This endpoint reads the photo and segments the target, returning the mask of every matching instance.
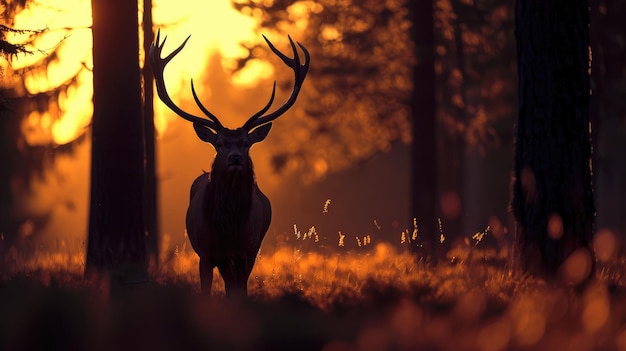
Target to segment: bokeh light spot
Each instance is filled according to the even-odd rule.
[[[512,303],[509,311],[511,322],[512,337],[515,342],[521,346],[529,347],[535,345],[543,336],[545,332],[547,323],[545,307],[539,301],[535,300],[536,296],[524,296]]]
[[[505,237],[507,233],[507,229],[501,220],[501,219],[496,216],[492,216],[488,218],[487,222],[489,227],[491,228],[491,232],[494,237],[498,240],[503,240]]]
[[[391,318],[390,325],[395,341],[397,342],[401,349],[415,349],[416,347],[415,330],[421,327],[423,317],[423,313],[421,309],[411,301],[407,300],[403,300],[399,304],[395,312]]]
[[[320,158],[315,161],[314,166],[315,172],[317,176],[323,176],[327,173],[328,169],[328,164],[325,160]]]
[[[450,190],[443,193],[440,198],[440,205],[443,217],[447,219],[452,220],[457,219],[460,215],[462,206],[461,201],[459,194],[455,191]]]
[[[593,285],[585,292],[584,301],[585,305],[581,315],[581,321],[586,331],[593,333],[596,332],[606,324],[609,318],[611,310],[610,296],[605,285]]]
[[[615,257],[618,247],[618,238],[610,229],[606,228],[601,228],[595,235],[593,241],[595,252],[596,258],[601,262],[608,262]]]
[[[563,235],[563,223],[561,218],[562,217],[557,214],[556,213],[551,215],[548,221],[547,228],[548,234],[551,239],[556,240],[560,239]]]
[[[357,349],[361,351],[371,351],[386,350],[390,348],[389,334],[384,328],[380,327],[368,327],[361,332],[357,338],[356,343]]]
[[[524,167],[521,171],[520,178],[522,190],[524,194],[525,200],[528,204],[534,202],[537,193],[535,176],[533,171],[528,167]]]
[[[469,324],[472,324],[478,321],[481,317],[485,310],[486,304],[486,300],[484,296],[479,290],[473,290],[463,295],[461,295],[455,307],[455,314],[459,320],[463,321]]]
[[[623,330],[617,334],[617,336],[615,339],[615,345],[617,350],[622,351],[626,351],[626,329]]]
[[[511,327],[509,321],[505,319],[501,319],[485,325],[478,334],[477,339],[477,346],[482,351],[498,351],[507,349],[511,335]]]
[[[599,298],[592,300],[587,306],[586,305],[581,318],[586,330],[594,332],[601,328],[607,321],[610,313],[610,305],[608,300]]]
[[[588,277],[591,272],[591,255],[587,249],[582,248],[575,251],[565,260],[560,269],[561,278],[565,284],[578,284]]]

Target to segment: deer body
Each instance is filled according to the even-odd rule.
[[[191,187],[190,202],[186,218],[186,228],[192,246],[200,258],[200,268],[202,291],[210,291],[213,273],[213,267],[217,266],[223,278],[228,293],[237,292],[247,293],[246,283],[256,259],[260,246],[270,224],[271,216],[271,207],[269,199],[263,194],[256,183],[251,162],[249,167],[243,167],[229,170],[216,158],[210,173],[205,173],[196,178]]]
[[[236,193],[217,186],[209,180],[209,172],[197,177],[192,186],[189,208],[187,212],[186,225],[189,238],[192,246],[200,258],[200,265],[202,290],[210,290],[212,281],[213,267],[217,266],[226,283],[227,288],[246,292],[246,283],[255,261],[257,253],[270,223],[271,215],[271,209],[269,199],[261,192],[256,184],[250,184],[234,183],[238,188]],[[238,277],[245,278],[242,282]]]
[[[253,116],[240,128],[234,130],[223,127],[217,118],[203,106],[196,95],[192,81],[191,86],[194,99],[207,118],[197,117],[184,111],[174,104],[167,92],[163,78],[164,67],[184,46],[189,38],[164,59],[160,55],[165,42],[160,42],[158,34],[155,44],[151,46],[149,54],[159,97],[172,110],[185,119],[192,122],[197,135],[200,139],[213,145],[217,152],[210,173],[205,173],[196,178],[191,187],[190,200],[186,218],[186,228],[192,246],[200,258],[199,266],[202,292],[206,294],[210,293],[213,277],[213,268],[217,267],[224,280],[227,295],[240,294],[247,295],[247,282],[263,239],[269,227],[271,219],[271,208],[269,199],[262,193],[256,183],[249,150],[252,145],[265,139],[271,129],[272,121],[284,113],[294,103],[307,72],[310,58],[307,49],[298,43],[305,55],[306,61],[302,66],[294,42],[289,38],[295,56],[292,60],[279,51],[266,39],[270,49],[294,70],[295,76],[294,88],[288,101],[274,112],[265,114],[272,104],[274,98],[276,82],[267,105]]]

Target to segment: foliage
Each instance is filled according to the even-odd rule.
[[[358,2],[324,0],[315,2],[311,1],[235,1],[234,6],[242,12],[258,18],[263,31],[278,32],[276,36],[282,38],[290,34],[309,49],[312,59],[310,70],[301,95],[303,110],[297,111],[295,116],[281,120],[281,127],[291,132],[282,134],[283,138],[274,138],[273,161],[275,171],[305,170],[304,174],[323,175],[329,170],[343,169],[380,151],[389,149],[394,141],[410,141],[408,98],[411,87],[410,71],[413,60],[412,47],[407,31],[410,25],[402,1],[395,0]],[[284,77],[285,83],[280,85],[290,88],[292,82]]]
[[[243,13],[258,18],[263,31],[298,34],[298,39],[310,49],[314,61],[303,94],[307,100],[304,115],[297,114],[296,125],[286,127],[297,132],[288,133],[289,137],[279,141],[274,160],[275,169],[279,171],[309,164],[319,172],[340,169],[371,156],[375,152],[388,149],[394,141],[410,141],[409,129],[408,97],[414,83],[410,81],[410,70],[416,59],[407,31],[411,24],[403,1],[369,1],[356,3],[352,1],[271,1],[237,0],[232,4]],[[514,114],[514,52],[512,4],[498,0],[465,1],[455,0],[437,0],[435,6],[436,34],[437,38],[436,59],[438,113],[445,140],[461,136],[468,144],[482,149],[498,145],[498,134],[493,126],[507,127],[499,132],[509,136]],[[313,162],[297,162],[298,158]]]
[[[0,175],[0,207],[2,211],[0,218],[0,230],[5,240],[0,247],[0,253],[4,245],[11,246],[18,237],[18,228],[25,223],[24,202],[29,193],[34,179],[43,179],[57,156],[70,154],[85,139],[86,130],[82,131],[72,142],[56,143],[51,131],[54,124],[64,118],[69,108],[68,99],[81,79],[79,75],[70,76],[56,85],[51,82],[47,66],[61,63],[55,50],[64,47],[66,38],[73,29],[65,29],[51,35],[58,37],[57,45],[52,49],[40,46],[40,40],[51,33],[49,30],[29,29],[13,29],[7,25],[1,25],[0,30],[0,52],[6,56],[8,65],[2,67],[2,76],[0,91],[2,109],[0,119],[0,133],[2,137],[0,144],[0,161],[4,165]],[[11,6],[5,6],[4,22],[10,25],[15,13],[9,13],[9,10],[21,11],[25,6],[13,1]],[[24,68],[14,68],[11,59],[18,55],[25,56],[34,63]],[[36,223],[36,231],[45,224],[49,218],[50,213],[38,213],[33,216],[31,223]],[[34,91],[27,87],[27,81],[40,83]],[[78,115],[73,109],[69,114]],[[79,72],[86,67],[80,66]]]
[[[435,10],[437,45],[436,50],[437,54],[436,71],[438,79],[437,87],[439,106],[439,118],[447,140],[460,136],[467,144],[484,152],[488,149],[510,141],[505,137],[510,135],[515,114],[516,89],[515,70],[515,50],[513,34],[514,17],[512,3],[498,0],[479,0],[475,1],[453,0],[437,0]]]
[[[25,8],[26,6],[31,0],[0,0],[0,10],[1,16],[4,22],[8,22],[12,21],[14,14]]]
[[[16,55],[21,53],[29,54],[33,52],[29,50],[22,44],[15,44],[10,42],[5,39],[7,33],[17,33],[21,34],[30,33],[40,33],[41,31],[26,30],[22,30],[16,29],[0,24],[0,55],[6,58],[11,58]]]

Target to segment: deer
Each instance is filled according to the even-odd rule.
[[[161,55],[167,36],[161,43],[159,30],[155,42],[151,46],[148,54],[159,98],[170,109],[179,116],[192,123],[197,137],[202,141],[210,143],[217,151],[210,172],[204,172],[193,181],[190,192],[190,200],[186,215],[186,229],[191,246],[199,257],[201,295],[210,295],[213,279],[213,270],[216,266],[224,281],[226,296],[248,296],[247,283],[262,243],[270,224],[272,211],[270,202],[260,189],[256,181],[252,161],[249,154],[250,146],[266,139],[274,120],[283,114],[295,103],[309,68],[310,54],[302,44],[296,42],[304,54],[305,61],[302,65],[295,42],[288,36],[289,41],[294,57],[290,58],[281,52],[263,35],[271,51],[294,71],[295,80],[293,88],[287,101],[273,112],[267,113],[274,101],[276,89],[275,80],[269,101],[263,108],[249,118],[241,127],[234,130],[224,127],[217,117],[204,106],[198,97],[191,78],[191,91],[195,102],[206,118],[197,116],[184,111],[173,102],[166,89],[163,74],[165,66],[182,50],[191,36],[187,37],[177,48],[162,59]]]

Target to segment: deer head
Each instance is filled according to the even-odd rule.
[[[157,34],[156,43],[150,47],[149,58],[154,74],[158,96],[170,109],[181,117],[193,123],[196,134],[200,139],[213,145],[217,152],[214,164],[218,163],[230,170],[236,170],[251,168],[248,152],[251,145],[265,139],[271,129],[272,121],[280,116],[285,112],[295,103],[308,70],[310,58],[309,52],[301,43],[296,43],[305,54],[305,63],[301,64],[296,46],[290,36],[289,41],[295,57],[291,59],[282,53],[264,36],[263,37],[273,52],[288,66],[294,71],[295,77],[294,87],[288,100],[280,107],[271,113],[266,113],[270,108],[275,97],[276,81],[274,81],[273,88],[269,101],[263,108],[248,119],[241,127],[234,130],[226,128],[222,125],[218,118],[204,107],[197,95],[194,87],[193,80],[191,80],[191,89],[193,97],[200,110],[205,114],[206,118],[196,116],[182,110],[172,101],[166,89],[163,73],[165,67],[185,46],[190,36],[178,47],[171,53],[164,58],[160,57],[167,38],[160,42],[160,30]]]

